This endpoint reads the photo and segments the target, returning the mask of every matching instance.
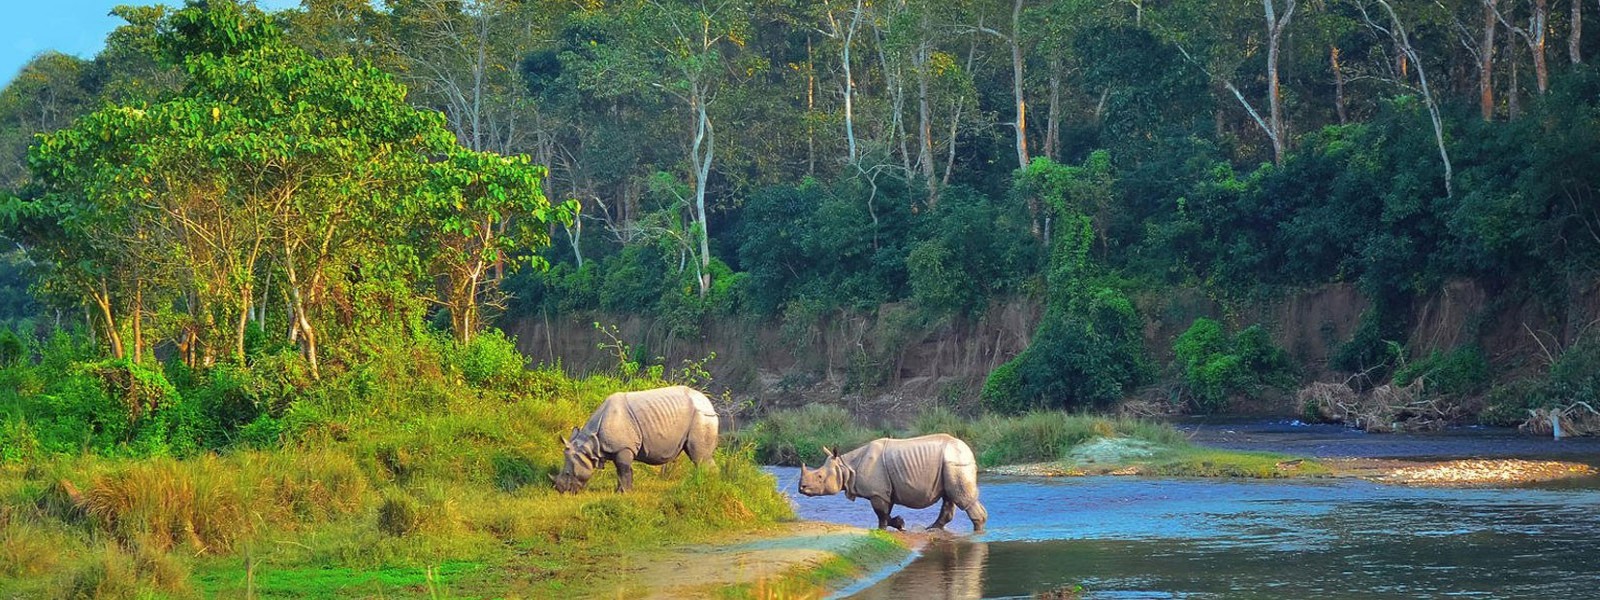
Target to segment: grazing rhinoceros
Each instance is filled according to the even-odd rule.
[[[893,526],[904,531],[904,519],[891,516],[892,506],[899,505],[915,509],[925,508],[942,499],[943,503],[939,516],[929,529],[943,528],[953,517],[957,505],[968,514],[975,531],[981,531],[987,520],[987,512],[979,501],[974,454],[963,441],[947,434],[934,434],[908,439],[881,438],[842,455],[831,449],[824,449],[828,456],[822,466],[812,471],[802,464],[799,492],[808,496],[832,495],[843,491],[848,499],[867,498],[877,516],[879,529]]]
[[[628,492],[632,487],[632,462],[637,461],[653,465],[665,464],[685,451],[696,466],[713,466],[712,456],[718,440],[718,417],[709,399],[702,393],[684,385],[662,388],[612,394],[598,407],[582,428],[574,428],[572,438],[563,440],[565,460],[562,471],[554,479],[555,488],[562,493],[572,493],[583,489],[593,474],[608,460],[614,462],[618,471],[617,492]]]

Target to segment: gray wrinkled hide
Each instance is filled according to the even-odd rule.
[[[893,505],[921,509],[943,500],[939,517],[929,528],[941,528],[952,519],[955,507],[960,507],[971,518],[975,530],[982,530],[987,519],[987,512],[979,501],[976,460],[971,450],[962,440],[946,434],[934,434],[908,439],[881,438],[842,455],[831,452],[828,461],[816,470],[802,469],[800,492],[807,495],[826,495],[843,491],[849,499],[867,498],[878,516],[880,529],[892,525],[903,529],[903,520],[890,515]]]
[[[595,470],[606,461],[615,462],[619,473],[618,491],[628,491],[632,486],[632,462],[637,461],[653,465],[665,464],[685,452],[696,466],[709,466],[718,440],[718,417],[710,401],[703,393],[684,385],[649,390],[613,393],[598,407],[583,427],[575,430],[572,439],[565,441],[566,464],[556,482],[562,492],[581,490]]]

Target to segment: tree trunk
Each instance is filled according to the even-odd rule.
[[[1283,113],[1280,87],[1279,58],[1283,33],[1290,21],[1296,8],[1296,0],[1288,0],[1282,17],[1275,17],[1274,0],[1263,0],[1264,11],[1269,33],[1267,65],[1269,114],[1271,134],[1270,138],[1273,147],[1275,164],[1283,165],[1286,146],[1286,129]]]
[[[135,295],[132,310],[133,314],[132,333],[134,338],[133,355],[133,363],[143,363],[143,353],[142,318],[143,310],[142,279],[135,279]]]
[[[1534,6],[1533,13],[1530,17],[1530,48],[1533,53],[1533,61],[1536,73],[1536,82],[1539,94],[1543,95],[1548,89],[1548,68],[1546,52],[1549,8],[1547,0],[1534,0]]]
[[[1060,64],[1058,59],[1053,59],[1051,63],[1049,79],[1050,92],[1044,149],[1045,155],[1053,161],[1057,160],[1058,148],[1060,141],[1060,93],[1061,83]]]
[[[1581,37],[1582,31],[1582,12],[1581,8],[1582,0],[1571,0],[1570,8],[1568,48],[1570,62],[1575,65],[1582,63]]]
[[[242,367],[245,363],[246,349],[245,344],[246,340],[247,326],[251,313],[254,294],[251,286],[247,284],[241,287],[239,294],[241,304],[239,308],[235,331],[234,356],[236,364]]]
[[[815,129],[814,125],[816,74],[812,39],[808,34],[807,43],[806,80],[807,84],[806,99],[807,156],[807,175],[814,175],[816,159],[815,144]]]
[[[918,101],[919,119],[918,152],[917,165],[924,179],[929,197],[929,206],[936,204],[937,187],[938,183],[934,166],[931,103],[929,95],[928,49],[929,45],[925,39],[916,52],[916,63],[914,67],[918,82]]]
[[[1428,110],[1435,137],[1437,149],[1441,157],[1443,170],[1443,181],[1447,197],[1453,197],[1453,168],[1443,136],[1443,121],[1437,102],[1432,93],[1424,67],[1409,40],[1409,35],[1390,4],[1385,0],[1378,0],[1379,4],[1385,9],[1393,26],[1392,35],[1403,53],[1411,58],[1416,65],[1421,92]]]
[[[957,96],[950,125],[947,159],[942,181],[942,186],[948,186],[951,180],[955,160],[957,152],[957,141],[961,117],[966,101],[965,96]],[[970,75],[975,57],[976,41],[969,42],[969,52],[966,59],[964,72]]]
[[[99,283],[99,290],[91,293],[93,299],[100,310],[107,342],[115,359],[125,359],[125,351],[112,308],[112,300],[105,280],[103,277]]]
[[[858,162],[858,149],[854,129],[853,106],[854,87],[850,54],[854,37],[858,29],[862,17],[864,0],[857,0],[850,25],[845,34],[841,57],[844,80],[844,113],[848,152],[848,162],[853,165]]]
[[[304,351],[313,379],[320,379],[316,332],[307,316],[304,297],[295,265],[295,258],[292,244],[285,238],[284,249],[284,261],[292,312],[291,318],[295,320],[295,326],[304,345]]]
[[[1479,101],[1481,118],[1487,122],[1493,119],[1495,107],[1492,81],[1495,47],[1495,37],[1497,29],[1496,4],[1498,0],[1484,0],[1484,16],[1483,31],[1480,43],[1479,54]]]
[[[1019,162],[1018,168],[1026,168],[1029,162],[1026,127],[1026,105],[1024,87],[1024,63],[1021,44],[1021,17],[1024,0],[1014,0],[1011,33],[1009,40],[1012,59],[1013,81],[1013,90],[1015,102],[1015,140],[1017,157]]]
[[[1348,123],[1348,118],[1346,100],[1344,89],[1345,82],[1339,60],[1341,50],[1336,46],[1330,46],[1330,64],[1335,83],[1335,106],[1339,124],[1343,125]]]
[[[1518,62],[1515,56],[1515,49],[1510,49],[1510,56],[1507,61],[1510,66],[1510,74],[1507,91],[1508,113],[1509,120],[1515,120],[1520,117],[1519,90],[1519,73]]]
[[[708,228],[706,204],[706,186],[714,157],[714,131],[706,109],[704,90],[695,83],[694,95],[691,99],[696,115],[696,133],[692,148],[692,160],[695,171],[695,204],[696,218],[700,227],[698,234],[700,275],[699,276],[699,295],[703,298],[708,294],[710,286]]]

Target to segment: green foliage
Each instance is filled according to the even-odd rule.
[[[1105,407],[1121,399],[1126,391],[1149,376],[1142,343],[1142,321],[1116,279],[1099,275],[1103,268],[1090,257],[1096,238],[1093,215],[1104,207],[1112,180],[1107,155],[1097,152],[1081,167],[1062,166],[1045,159],[1036,160],[1019,176],[1013,193],[1042,200],[1056,215],[1057,228],[1052,238],[1047,276],[1047,310],[1028,348],[992,374],[984,389],[984,405],[999,412],[1014,414],[1037,408]]]
[[[0,368],[6,368],[15,367],[28,357],[28,349],[21,336],[15,331],[9,328],[0,328]]]
[[[570,379],[555,370],[520,372],[525,360],[498,361],[513,350],[503,334],[487,333],[475,348],[458,344],[442,332],[421,332],[412,337],[394,336],[358,355],[365,361],[300,389],[277,382],[294,369],[279,365],[217,366],[198,374],[174,365],[171,383],[157,371],[116,360],[81,361],[86,341],[59,336],[44,346],[43,360],[0,370],[0,377],[44,392],[0,397],[0,548],[0,557],[37,547],[51,547],[49,563],[30,557],[0,566],[0,586],[52,597],[114,578],[131,593],[163,596],[190,590],[209,595],[244,595],[248,569],[262,590],[347,596],[370,588],[373,577],[416,582],[429,570],[439,585],[455,589],[473,570],[433,567],[466,561],[499,569],[537,551],[564,574],[537,583],[530,594],[542,596],[587,589],[601,565],[614,563],[619,554],[755,528],[793,517],[790,506],[744,448],[719,451],[716,470],[697,470],[682,462],[663,468],[639,466],[634,494],[557,495],[547,482],[563,460],[555,437],[579,423],[614,390],[664,386],[664,380]],[[186,438],[214,444],[223,451],[172,459]],[[158,406],[131,420],[124,393],[130,389]],[[467,363],[484,364],[489,386],[466,381]],[[480,582],[491,595],[523,583],[490,577]],[[222,438],[213,434],[257,411],[261,414]],[[70,369],[46,382],[35,378],[56,364]],[[600,490],[614,485],[614,470],[605,470],[594,484]],[[285,540],[293,551],[262,554],[258,549]],[[197,424],[206,435],[182,436],[184,424]],[[520,375],[495,383],[513,364]],[[296,388],[291,401],[275,395]]]
[[[460,370],[468,383],[475,387],[502,390],[510,389],[522,380],[526,372],[527,360],[517,349],[514,340],[498,329],[492,329],[474,337],[468,343],[454,345],[450,357],[456,368]]]
[[[1475,345],[1465,345],[1446,351],[1434,351],[1423,359],[1410,361],[1395,372],[1393,379],[1396,385],[1408,385],[1419,378],[1425,381],[1425,388],[1428,392],[1458,398],[1483,392],[1489,384],[1491,373],[1489,364],[1481,348]]]
[[[822,448],[845,450],[852,449],[883,435],[883,432],[864,427],[846,410],[837,406],[813,403],[800,408],[776,411],[769,414],[759,423],[737,433],[736,440],[754,447],[754,459],[763,464],[795,465],[803,463],[818,465],[826,455]]]
[[[1223,412],[1228,406],[1229,400],[1235,396],[1256,394],[1268,387],[1284,387],[1292,382],[1292,366],[1285,351],[1273,344],[1265,329],[1259,325],[1253,325],[1229,336],[1219,322],[1206,318],[1199,318],[1175,340],[1173,348],[1174,358],[1190,396],[1202,412]]]

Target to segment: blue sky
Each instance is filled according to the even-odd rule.
[[[181,5],[183,0],[0,0],[0,82],[9,83],[31,58],[47,50],[55,50],[85,58],[92,58],[102,47],[106,34],[120,24],[121,20],[108,15],[112,7],[123,4],[158,4]],[[299,5],[299,0],[258,0],[258,5],[267,10],[275,10]]]

